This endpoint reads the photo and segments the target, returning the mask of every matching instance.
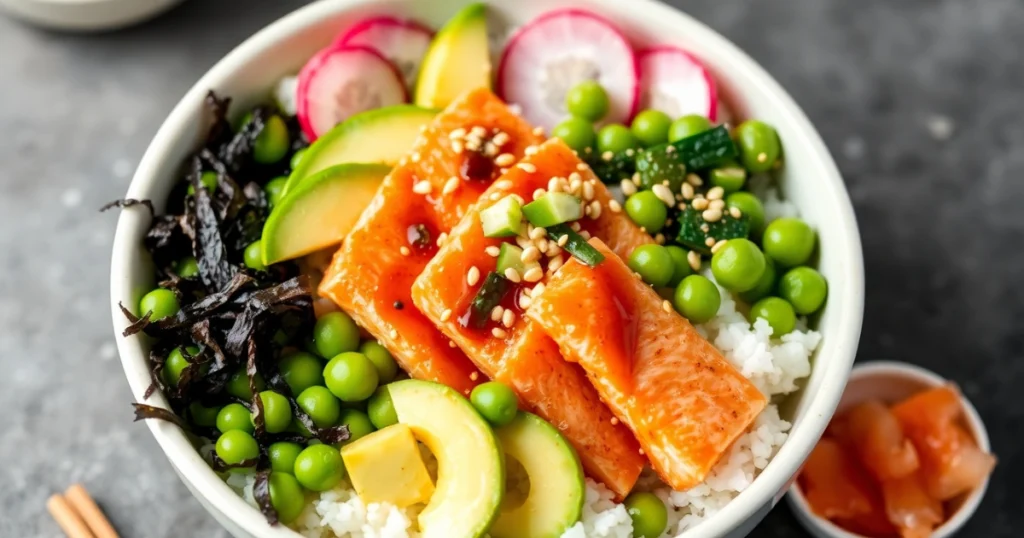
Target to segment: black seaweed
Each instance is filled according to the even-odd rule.
[[[261,470],[256,475],[253,490],[254,497],[262,513],[270,525],[276,525],[279,521],[278,515],[271,502],[269,481],[270,475],[270,470]]]
[[[142,205],[147,207],[151,215],[155,215],[155,211],[152,202],[149,200],[141,200],[126,198],[125,199],[121,199],[110,202],[101,207],[99,211],[102,212],[115,208],[126,208],[138,205]]]
[[[175,413],[166,409],[139,403],[132,403],[135,413],[135,421],[146,419],[157,419],[166,421],[176,425],[185,430],[189,429],[182,419]]]

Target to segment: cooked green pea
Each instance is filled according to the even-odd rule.
[[[672,123],[669,129],[668,138],[669,142],[674,142],[700,133],[711,129],[712,125],[710,121],[705,117],[697,114],[690,114],[679,118]]]
[[[649,233],[654,234],[658,232],[664,227],[668,212],[666,206],[653,192],[644,190],[636,193],[627,199],[624,207],[627,214],[635,223]]]
[[[568,146],[572,149],[581,153],[586,149],[594,146],[596,136],[594,130],[593,124],[583,118],[575,117],[571,117],[556,125],[552,132],[552,137],[559,138]]]
[[[655,287],[661,287],[667,285],[672,279],[675,273],[675,264],[671,254],[665,247],[655,244],[647,244],[636,247],[629,256],[628,265],[634,272],[638,273],[645,282]]]
[[[369,340],[364,342],[360,345],[359,352],[365,355],[373,364],[377,370],[380,383],[387,383],[393,380],[397,373],[398,367],[394,359],[385,347],[375,340]]]
[[[157,288],[144,295],[140,301],[139,308],[140,317],[151,311],[150,321],[155,321],[176,315],[180,309],[178,301],[174,292],[170,290],[162,288]]]
[[[749,220],[751,232],[751,237],[758,238],[762,235],[765,223],[765,215],[763,206],[760,200],[754,195],[748,192],[741,191],[729,194],[726,198],[726,204],[728,208],[737,208],[743,216],[746,216]]]
[[[270,180],[264,187],[264,191],[268,202],[271,207],[277,206],[280,202],[283,196],[283,190],[288,178],[283,176]]]
[[[296,459],[299,454],[304,448],[297,443],[281,441],[271,444],[268,448],[268,457],[270,461],[271,469],[275,471],[289,473],[293,472]]]
[[[279,371],[291,390],[293,395],[297,395],[311,386],[324,384],[323,371],[323,362],[315,356],[306,352],[296,351],[282,358],[278,364]]]
[[[245,266],[252,269],[261,271],[266,269],[266,265],[262,262],[262,249],[261,240],[257,240],[246,247],[244,251],[244,262]]]
[[[827,283],[825,278],[813,268],[802,266],[790,270],[783,275],[779,282],[779,295],[793,306],[796,313],[803,315],[809,315],[819,310],[824,303],[827,293]]]
[[[337,398],[324,386],[310,386],[301,392],[296,399],[298,404],[310,417],[318,427],[322,428],[336,425],[341,414],[341,405]]]
[[[785,300],[778,297],[767,297],[760,300],[751,307],[749,315],[750,322],[754,322],[758,318],[764,319],[773,330],[772,336],[780,337],[790,332],[795,328],[796,320],[796,314],[791,304]]]
[[[494,426],[503,426],[509,424],[516,416],[518,409],[518,399],[515,393],[506,385],[499,382],[491,381],[479,385],[472,390],[470,400],[473,405],[484,418]]]
[[[752,304],[762,298],[771,294],[775,287],[777,276],[777,271],[775,263],[770,257],[765,256],[766,265],[761,277],[755,286],[749,290],[739,294],[739,297],[748,304]]]
[[[262,131],[257,135],[253,149],[253,157],[256,162],[267,164],[272,164],[278,162],[288,153],[290,142],[290,137],[286,123],[280,116],[275,114],[266,118]]]
[[[200,182],[211,195],[216,189],[218,182],[218,173],[211,171],[204,171],[200,177]],[[195,194],[195,187],[190,183],[187,190],[187,195],[194,196]]]
[[[358,350],[360,338],[359,328],[350,316],[342,312],[332,312],[322,316],[317,320],[313,332],[314,344],[320,357],[331,358],[342,353]]]
[[[676,288],[673,299],[675,310],[695,324],[703,323],[711,319],[716,315],[721,303],[721,295],[715,284],[705,277],[696,273],[684,278]]]
[[[309,490],[319,492],[329,490],[338,484],[345,477],[345,468],[339,450],[328,445],[316,444],[307,447],[297,456],[294,467],[295,477],[302,486]]]
[[[264,415],[264,428],[269,433],[279,433],[285,431],[289,426],[292,420],[292,413],[290,404],[286,397],[272,390],[266,390],[259,393],[259,396],[262,403]]]
[[[813,229],[805,222],[797,218],[780,218],[769,223],[765,230],[762,240],[764,252],[783,267],[792,267],[804,264],[809,260],[815,247],[816,235]]]
[[[375,428],[367,413],[357,409],[347,409],[342,412],[339,423],[348,427],[350,437],[341,444],[348,444],[374,432]]]
[[[169,354],[165,362],[163,372],[165,381],[170,385],[176,386],[184,369],[191,363],[184,355],[179,347],[172,350]],[[197,355],[200,351],[198,347],[192,346],[187,346],[186,351],[191,356]]]
[[[246,431],[236,429],[226,431],[218,438],[215,448],[217,456],[225,463],[229,465],[236,465],[248,460],[253,460],[253,465],[259,456],[259,447],[255,439]]]
[[[199,270],[197,260],[193,257],[187,257],[179,261],[175,266],[175,272],[182,278],[191,278],[199,274]]]
[[[381,386],[375,392],[368,401],[367,410],[368,417],[375,428],[380,429],[398,423],[398,418],[390,394],[386,386]]]
[[[609,99],[605,90],[597,81],[585,81],[578,84],[567,93],[566,100],[566,106],[569,113],[592,122],[597,122],[607,114],[609,107]]]
[[[745,183],[747,178],[746,170],[739,166],[733,165],[728,165],[712,169],[709,175],[710,182],[712,186],[720,186],[727,194],[736,192],[741,190]]]
[[[246,432],[253,432],[254,428],[250,418],[250,412],[246,407],[238,403],[230,403],[221,408],[216,418],[216,428],[223,433],[234,430],[240,430]]]
[[[614,153],[618,153],[638,146],[638,142],[630,129],[624,125],[620,124],[609,124],[600,129],[597,136],[597,150],[602,153],[608,151]]]
[[[668,141],[668,133],[672,122],[668,115],[661,111],[648,109],[643,111],[636,115],[631,125],[631,129],[635,137],[646,147],[662,144]]]
[[[781,144],[777,133],[774,128],[759,120],[747,120],[739,125],[735,131],[741,158],[744,167],[752,172],[765,172],[772,169],[781,154]]]
[[[633,522],[633,537],[638,538],[658,538],[663,534],[667,526],[667,510],[663,502],[653,493],[645,492],[639,492],[630,495],[625,499],[624,504]]]
[[[346,352],[338,355],[331,359],[323,371],[326,385],[334,395],[344,402],[355,402],[365,400],[376,390],[379,380],[379,376],[375,367],[365,355],[355,352]]]
[[[290,162],[290,166],[292,170],[296,169],[300,164],[308,149],[309,148],[301,148],[294,153],[291,158]]]
[[[244,367],[242,367],[234,372],[229,378],[224,388],[228,394],[237,398],[248,401],[252,399],[253,394],[249,384],[249,380]],[[254,377],[254,383],[257,391],[261,391],[265,389],[265,382],[260,374],[256,373]]]
[[[194,402],[189,405],[189,415],[193,424],[197,426],[209,428],[216,426],[217,417],[221,409],[220,407],[207,407],[198,402]]]
[[[692,268],[689,263],[687,250],[675,245],[665,246],[673,261],[673,274],[667,285],[673,288],[679,284],[685,277],[693,273]],[[671,299],[672,290],[670,290],[668,299]]]
[[[281,523],[289,524],[299,517],[305,506],[305,497],[299,482],[292,474],[281,472],[271,472],[269,479],[269,491],[271,504],[276,512]]]
[[[718,249],[713,255],[711,262],[711,268],[717,282],[728,290],[736,292],[743,292],[752,289],[759,281],[765,269],[766,264],[765,257],[755,243],[743,238],[729,239],[725,245]]]

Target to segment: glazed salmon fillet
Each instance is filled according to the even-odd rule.
[[[523,316],[524,294],[538,282],[522,282],[506,295],[502,305],[503,314],[479,329],[466,323],[470,304],[488,273],[496,269],[495,250],[504,242],[513,242],[514,238],[489,238],[484,236],[479,212],[507,196],[516,195],[530,201],[536,189],[546,189],[550,179],[556,177],[579,181],[579,190],[585,183],[590,204],[597,203],[607,208],[612,195],[561,140],[549,140],[535,149],[491,186],[474,209],[454,228],[438,253],[415,282],[412,295],[415,305],[461,348],[486,375],[511,387],[527,407],[557,427],[576,449],[588,475],[602,482],[621,498],[630,492],[646,462],[632,433],[613,416],[578,365],[565,361],[556,343],[534,322]],[[636,246],[652,241],[623,213],[604,209],[580,220],[581,230],[607,239],[617,252],[626,257]]]
[[[534,295],[527,313],[558,343],[565,357],[580,364],[607,405],[635,434],[659,476],[675,490],[687,490],[703,481],[714,465],[768,404],[765,396],[722,357],[719,351],[673,310],[663,308],[664,300],[650,287],[645,284],[597,237],[589,242],[605,255],[605,260],[593,268],[571,259],[549,279],[543,292]]]
[[[501,163],[518,160],[526,148],[542,140],[530,125],[514,114],[487,89],[468,92],[442,112],[427,126],[409,155],[400,162],[385,179],[376,195],[334,257],[319,287],[319,293],[335,302],[388,349],[402,368],[412,377],[439,382],[466,393],[483,380],[471,361],[413,307],[410,292],[413,282],[437,251],[436,243],[440,235],[454,226],[500,173]]]

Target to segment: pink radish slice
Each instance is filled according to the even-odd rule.
[[[654,109],[662,111],[674,118],[690,114],[699,114],[705,116],[713,122],[717,120],[718,100],[715,82],[703,64],[691,54],[681,49],[670,46],[659,46],[638,52],[640,71],[640,85],[641,91],[640,106],[644,109]]]
[[[520,105],[527,120],[549,130],[568,116],[564,101],[568,91],[583,80],[597,80],[605,89],[610,99],[610,111],[602,121],[627,123],[636,112],[639,101],[639,74],[634,52],[623,34],[608,21],[592,13],[577,9],[564,9],[547,13],[530,22],[514,34],[505,48],[499,68],[497,86],[506,102]]]
[[[422,61],[431,42],[433,33],[429,28],[415,21],[386,16],[380,16],[363,20],[346,31],[335,41],[335,45],[362,46],[369,47],[382,55],[399,69],[408,89],[413,87]]]
[[[406,102],[407,94],[401,76],[395,67],[376,51],[367,47],[357,46],[331,46],[318,53],[305,64],[298,76],[297,99],[297,115],[301,126],[311,142],[352,115],[363,111]]]

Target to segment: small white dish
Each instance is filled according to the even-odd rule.
[[[890,403],[905,399],[920,391],[943,385],[950,381],[926,369],[903,362],[877,361],[857,365],[853,368],[850,380],[837,408],[837,415],[852,406],[869,399],[877,399]],[[860,535],[850,532],[813,513],[799,486],[795,483],[788,492],[787,500],[797,519],[815,538],[864,538]],[[947,538],[954,535],[970,518],[976,510],[985,494],[988,483],[987,479],[978,487],[952,502],[952,515],[932,533],[931,538]],[[986,428],[972,404],[962,395],[963,423],[980,448],[986,452],[990,451],[990,444]]]
[[[160,14],[183,0],[0,0],[0,7],[19,18],[36,25],[57,30],[86,31],[99,31],[117,29],[141,22]]]

